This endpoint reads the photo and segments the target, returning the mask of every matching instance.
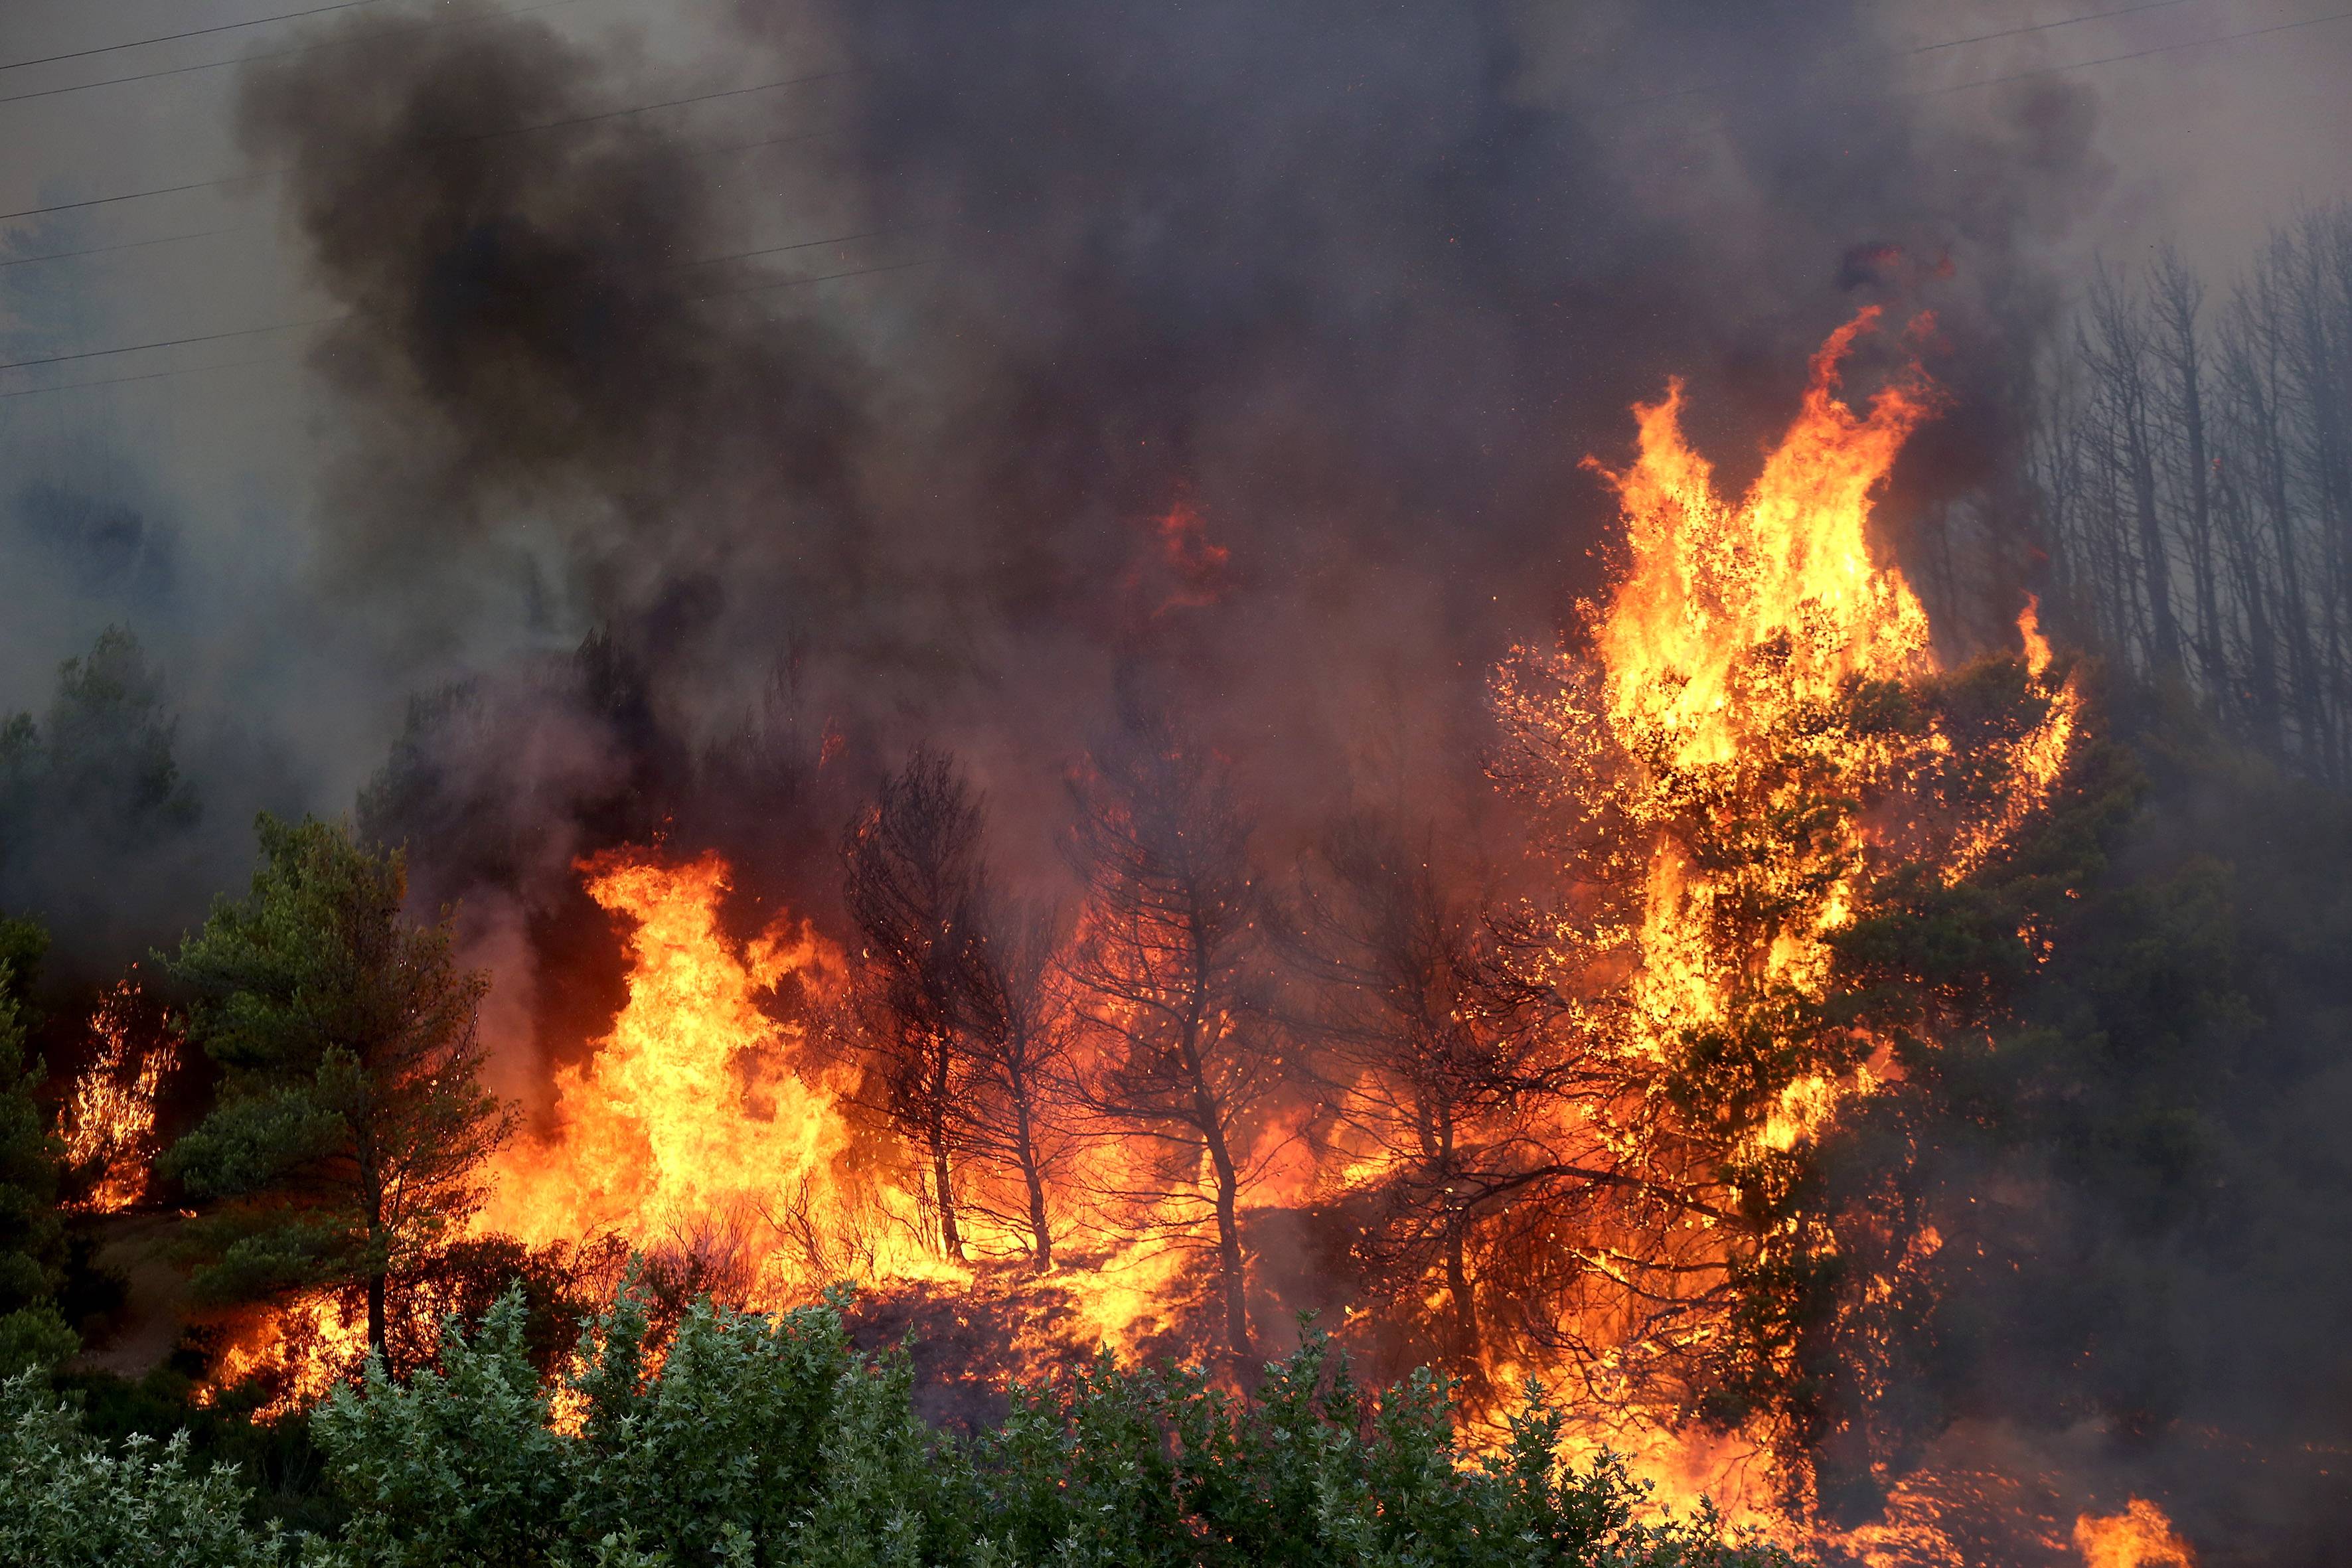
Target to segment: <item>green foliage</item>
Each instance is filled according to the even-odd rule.
[[[79,1341],[56,1307],[54,1298],[63,1279],[66,1248],[63,1228],[56,1208],[60,1152],[33,1093],[42,1075],[37,1064],[26,1060],[26,1003],[19,981],[46,944],[39,928],[23,921],[0,921],[0,1376],[57,1363],[78,1349]]]
[[[70,839],[100,852],[121,852],[149,845],[195,822],[199,806],[174,758],[176,721],[170,714],[162,679],[130,631],[115,626],[100,634],[88,655],[60,664],[56,695],[41,724],[24,712],[0,720],[0,857],[36,829],[45,840]]]
[[[293,1562],[287,1543],[246,1524],[243,1489],[228,1467],[197,1474],[189,1464],[184,1433],[162,1445],[136,1436],[115,1451],[87,1436],[76,1413],[30,1373],[0,1382],[0,1563],[58,1568],[265,1568]]]
[[[1743,1568],[1787,1560],[1761,1547],[1729,1543],[1711,1513],[1679,1521],[1648,1520],[1645,1493],[1612,1458],[1579,1470],[1559,1461],[1561,1419],[1536,1396],[1500,1456],[1472,1463],[1456,1446],[1444,1386],[1425,1373],[1375,1401],[1357,1389],[1319,1334],[1269,1375],[1255,1401],[1218,1393],[1197,1373],[1127,1372],[1107,1360],[1056,1389],[1018,1390],[1003,1425],[965,1443],[940,1437],[914,1416],[908,1359],[855,1352],[834,1303],[772,1318],[697,1305],[649,1373],[644,1307],[626,1287],[582,1341],[573,1369],[550,1391],[531,1368],[520,1296],[500,1302],[470,1338],[451,1324],[438,1366],[399,1385],[373,1368],[361,1391],[340,1390],[313,1419],[336,1485],[354,1510],[343,1541],[356,1562],[401,1568],[466,1564],[715,1563],[823,1568],[1053,1563],[1069,1568],[1234,1568],[1267,1563],[1363,1566],[1608,1564],[1630,1568]],[[575,1417],[575,1431],[551,1430],[555,1409]]]
[[[383,1347],[387,1285],[456,1231],[478,1201],[478,1167],[509,1129],[509,1117],[479,1086],[476,1010],[487,982],[456,966],[448,922],[418,928],[402,916],[406,878],[401,855],[366,851],[342,827],[312,820],[289,825],[264,814],[257,824],[263,859],[245,900],[219,904],[199,934],[184,942],[170,967],[200,995],[190,1016],[191,1035],[224,1069],[219,1104],[167,1152],[159,1168],[215,1206],[199,1231],[208,1257],[194,1283],[213,1300],[252,1299],[324,1283],[352,1284],[367,1290],[372,1343]]]
[[[1255,1400],[1218,1393],[1194,1373],[1126,1371],[1107,1360],[1054,1390],[1019,1390],[1002,1426],[968,1441],[941,1437],[914,1415],[908,1358],[856,1352],[835,1301],[772,1319],[698,1304],[650,1368],[643,1306],[626,1286],[582,1340],[573,1370],[550,1385],[532,1369],[520,1295],[500,1302],[469,1336],[452,1320],[438,1366],[399,1384],[373,1364],[362,1389],[339,1391],[311,1422],[348,1519],[331,1537],[255,1527],[234,1468],[194,1469],[186,1436],[110,1444],[90,1436],[77,1411],[29,1377],[0,1384],[0,1562],[354,1568],[1243,1568],[1273,1562],[1311,1568],[1769,1568],[1790,1559],[1760,1545],[1730,1542],[1712,1511],[1667,1520],[1612,1456],[1580,1468],[1560,1461],[1561,1419],[1535,1389],[1500,1452],[1473,1461],[1457,1444],[1444,1385],[1425,1373],[1376,1398],[1357,1388],[1321,1335],[1274,1367]]]

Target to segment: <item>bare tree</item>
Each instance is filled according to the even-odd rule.
[[[972,1090],[958,1107],[964,1141],[971,1154],[1018,1173],[1024,1205],[1016,1227],[1028,1230],[1034,1266],[1042,1272],[1053,1266],[1052,1229],[1047,1196],[1052,1170],[1068,1143],[1056,1115],[1067,1079],[1067,1047],[1073,1021],[1057,968],[1063,922],[1051,908],[992,900],[975,926],[974,939],[966,949],[962,1010]]]
[[[1329,829],[1303,870],[1294,945],[1315,985],[1309,1031],[1318,1046],[1322,1073],[1334,1088],[1339,1117],[1352,1142],[1379,1163],[1377,1225],[1365,1225],[1360,1247],[1397,1269],[1402,1287],[1418,1296],[1432,1267],[1442,1272],[1448,1310],[1444,1337],[1448,1358],[1467,1370],[1480,1343],[1472,1262],[1473,1229],[1494,1207],[1540,1189],[1520,1179],[1549,1163],[1513,1116],[1520,1099],[1536,1087],[1529,1033],[1513,1028],[1487,983],[1488,943],[1477,915],[1442,886],[1425,847],[1414,853],[1393,830],[1361,817],[1345,819]]]
[[[942,1251],[954,1258],[965,1257],[952,1165],[960,1152],[958,1110],[972,1071],[960,1041],[971,949],[984,895],[980,805],[946,754],[918,748],[902,771],[885,781],[877,800],[852,822],[844,842],[845,900],[864,941],[861,973],[873,1051],[881,1064],[887,1115],[927,1159]]]
[[[1165,1203],[1199,1197],[1213,1215],[1227,1341],[1237,1361],[1248,1357],[1251,1343],[1239,1203],[1253,1172],[1244,1167],[1256,1117],[1279,1082],[1280,1058],[1267,1021],[1254,1005],[1260,943],[1245,825],[1225,769],[1194,740],[1164,720],[1144,720],[1096,754],[1076,790],[1075,858],[1088,900],[1070,967],[1078,1027],[1094,1057],[1083,1092],[1092,1112],[1160,1146],[1155,1200]]]

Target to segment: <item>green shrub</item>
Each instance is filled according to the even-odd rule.
[[[1761,1568],[1789,1561],[1769,1548],[1728,1542],[1712,1512],[1666,1521],[1614,1458],[1577,1468],[1559,1462],[1562,1419],[1534,1390],[1502,1453],[1474,1460],[1457,1447],[1445,1386],[1424,1373],[1375,1398],[1356,1385],[1325,1338],[1315,1334],[1247,1400],[1213,1388],[1197,1371],[1123,1369],[1108,1357],[1055,1387],[1015,1390],[1006,1420],[968,1441],[935,1433],[915,1415],[909,1358],[856,1352],[835,1301],[773,1317],[697,1304],[655,1357],[643,1304],[627,1286],[583,1335],[572,1367],[551,1384],[533,1367],[523,1297],[510,1293],[469,1333],[452,1319],[436,1365],[398,1384],[372,1365],[362,1387],[338,1390],[310,1418],[345,1522],[336,1542],[251,1529],[234,1470],[191,1473],[184,1445],[132,1438],[116,1453],[84,1433],[74,1411],[29,1378],[5,1384],[6,1447],[0,1458],[0,1563],[247,1564],[338,1568],[1240,1568],[1272,1563],[1307,1568]]]
[[[188,1467],[184,1433],[162,1445],[143,1436],[132,1436],[115,1452],[84,1434],[76,1410],[50,1392],[46,1380],[29,1373],[0,1383],[0,1563],[61,1568],[247,1568],[289,1562],[288,1542],[246,1523],[244,1491],[233,1468],[223,1465],[200,1475]]]

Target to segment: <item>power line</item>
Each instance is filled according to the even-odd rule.
[[[904,261],[777,281],[727,292],[730,295],[749,296],[831,280],[890,272],[935,264],[941,258],[929,257]]]
[[[2012,27],[1896,51],[1897,58],[1906,58],[1978,43],[2023,36],[2140,13],[2174,8],[2195,0],[2145,0],[2141,3],[2047,23]]]
[[[48,365],[269,333],[336,323],[367,312],[346,310],[314,318],[211,333],[184,336],[124,345],[0,362],[0,371]],[[811,239],[690,260],[657,270],[670,271],[876,237],[893,232],[886,229]],[[749,289],[720,291],[719,296],[761,292],[768,289],[923,264],[919,262],[906,262],[755,286]]]
[[[36,397],[43,393],[75,393],[105,385],[129,385],[136,381],[165,381],[173,376],[198,376],[223,369],[248,369],[256,364],[286,364],[292,353],[277,353],[273,355],[254,355],[251,360],[225,360],[217,364],[183,364],[175,369],[152,369],[128,376],[100,376],[89,381],[63,381],[56,385],[24,385],[0,394],[0,403],[14,397]],[[892,261],[885,266],[850,268],[843,273],[819,273],[812,278],[786,278],[746,289],[729,289],[709,299],[730,299],[782,289],[793,289],[813,282],[834,282],[841,278],[868,278],[876,273],[897,273],[939,261],[939,257],[920,257],[913,261]],[[319,322],[288,322],[278,327],[247,327],[241,335],[235,331],[213,336],[248,336],[256,331],[283,331],[289,327]],[[134,343],[131,347],[100,353],[131,353],[131,348],[160,348],[160,343]],[[337,322],[359,312],[320,318],[320,322]],[[828,245],[828,240],[808,240],[801,245]],[[713,257],[709,261],[734,261],[735,257]],[[801,249],[793,245],[780,245],[771,249]],[[765,251],[746,251],[746,257],[756,257]],[[190,343],[208,339],[178,339]]]
[[[283,21],[382,4],[386,0],[340,0],[335,4],[315,6],[303,10],[208,26],[121,43],[0,64],[0,70],[9,70],[73,59],[257,26]]]
[[[47,261],[91,256],[121,250],[140,248],[209,237],[235,231],[227,229],[214,229],[112,244],[69,251],[0,259],[0,269]]]
[[[2044,23],[2017,26],[1904,48],[1868,51],[1860,57],[1864,59],[1904,59],[1975,44],[2040,33],[2130,15],[2175,8],[2197,0],[2141,0],[2134,4]],[[1701,93],[1767,79],[1760,77],[1724,79],[1691,87],[1614,101],[1604,107],[1617,109],[1672,100]],[[1811,79],[1826,73],[1829,68],[1826,64],[1808,74]]]
[[[2326,15],[2244,29],[2237,32],[2136,50],[2063,65],[2033,68],[1942,88],[1895,95],[1899,97],[1932,97],[2058,73],[2088,68],[2313,26],[2352,18],[2352,9]]]
[[[158,349],[227,340],[331,323],[349,319],[355,312],[344,311],[331,315],[300,321],[100,349],[79,351],[0,363],[0,371],[47,365]]]
[[[293,357],[286,353],[204,365],[184,367],[0,392],[0,400],[39,395],[137,383],[209,372],[285,363]]]
[[[542,3],[482,15],[419,22],[407,26],[394,26],[352,37],[330,38],[218,60],[161,68],[94,81],[0,96],[1,104],[59,96],[106,87],[228,68],[328,49],[349,47],[453,26],[477,25],[583,4],[585,0],[548,0]],[[376,4],[380,0],[358,0],[358,4]]]
[[[2084,60],[2025,69],[1941,87],[1875,93],[1853,100],[1855,106],[1923,100],[2047,76],[2057,75],[2294,30],[2352,18],[2352,9],[2343,11]],[[1727,111],[1699,123],[1656,130],[1643,135],[1622,135],[1609,140],[1617,145],[1668,143],[1735,126],[1741,117]]]
[[[515,127],[409,143],[406,150],[420,151],[452,145],[462,145],[583,124],[834,79],[854,73],[855,68],[842,68],[802,76]],[[289,163],[240,175],[226,176],[0,214],[0,222],[264,179],[299,166]],[[575,4],[580,0],[552,0],[551,5]]]

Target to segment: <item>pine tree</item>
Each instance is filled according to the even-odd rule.
[[[404,855],[362,848],[345,827],[309,819],[291,826],[265,814],[257,823],[263,861],[243,902],[224,902],[169,963],[201,995],[190,1016],[190,1035],[224,1070],[220,1104],[166,1154],[163,1169],[218,1206],[203,1225],[209,1258],[195,1279],[200,1292],[215,1300],[256,1299],[336,1283],[365,1289],[370,1347],[384,1353],[388,1290],[404,1270],[459,1228],[481,1198],[478,1170],[511,1126],[511,1114],[481,1088],[476,1013],[488,981],[456,965],[450,922],[416,926],[402,916],[406,882]]]
[[[62,1359],[76,1348],[76,1337],[59,1314],[52,1300],[62,1278],[63,1232],[56,1206],[59,1152],[33,1095],[41,1072],[26,1059],[26,983],[46,943],[46,934],[30,921],[0,921],[0,1377]]]

